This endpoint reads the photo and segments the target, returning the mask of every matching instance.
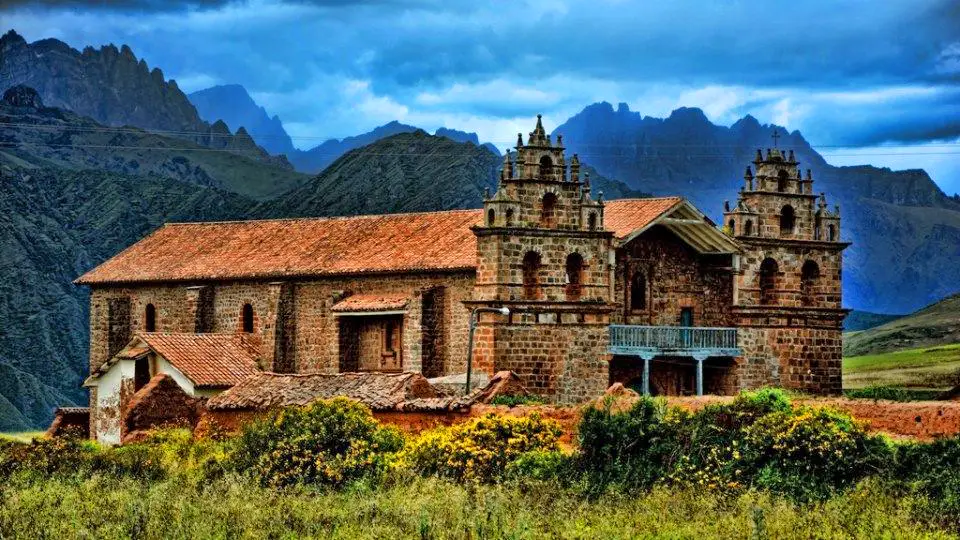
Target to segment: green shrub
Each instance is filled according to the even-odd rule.
[[[586,475],[591,491],[598,491],[612,484],[627,489],[648,488],[668,474],[672,469],[680,450],[679,431],[687,421],[688,414],[678,409],[667,406],[665,401],[646,398],[639,399],[628,411],[615,413],[610,403],[585,408],[578,428],[579,455],[577,468]]]
[[[95,444],[72,438],[36,438],[27,444],[15,443],[0,449],[0,480],[20,472],[48,476],[63,472],[69,473],[90,470],[90,465],[98,450]]]
[[[849,398],[856,399],[889,400],[891,401],[904,402],[936,399],[940,392],[935,390],[931,390],[911,389],[899,387],[880,385],[872,385],[863,388],[844,391],[844,395]]]
[[[960,533],[960,435],[927,443],[908,443],[897,446],[897,464],[894,477],[897,481],[901,482],[908,492],[923,499],[923,503],[918,508],[923,519],[937,522]]]
[[[241,471],[252,473],[263,485],[280,486],[307,484],[337,486],[380,475],[387,469],[391,454],[403,447],[403,439],[398,430],[379,425],[365,405],[343,398],[321,400],[302,408],[287,408],[246,425],[236,442],[230,465]]]
[[[510,407],[513,407],[521,405],[537,405],[545,403],[542,397],[535,395],[496,395],[489,403],[493,405],[502,405]]]
[[[753,424],[744,429],[742,449],[735,455],[731,465],[755,486],[786,495],[801,501],[826,499],[869,475],[882,471],[893,459],[892,447],[885,438],[867,435],[863,425],[845,413],[826,408],[813,408],[806,407],[795,410],[775,412],[761,417]]]
[[[576,477],[576,455],[558,450],[535,450],[521,454],[513,461],[507,464],[505,473],[507,478],[521,483],[538,482],[546,482],[567,485]]]
[[[448,427],[443,427],[425,432],[407,445],[400,457],[400,465],[422,475],[434,475],[462,481],[492,482],[503,478],[508,466],[526,453],[536,451],[554,451],[558,449],[558,441],[562,430],[556,422],[544,419],[537,414],[520,417],[503,416],[491,413],[467,422]]]

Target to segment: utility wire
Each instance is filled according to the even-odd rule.
[[[4,122],[0,122],[0,127],[46,131],[134,134],[173,135],[224,138],[233,138],[235,133],[215,133],[211,131],[173,130],[159,130],[125,127],[97,126],[78,126],[50,125]],[[743,145],[733,144],[654,144],[648,143],[622,144],[587,143],[575,145],[579,147],[606,147],[679,148],[698,147],[721,148],[739,148]],[[317,136],[305,136],[259,135],[255,139],[281,139],[339,141],[344,140],[327,137]],[[909,148],[960,147],[960,142],[944,142],[946,143],[912,144],[902,144],[888,145],[892,148]],[[854,148],[858,145],[846,144],[821,145],[805,141],[811,148]],[[480,144],[514,144],[514,141],[486,141]]]
[[[241,154],[253,154],[260,155],[260,151],[223,148],[223,149],[200,147],[155,146],[133,146],[54,143],[17,141],[15,142],[0,142],[0,147],[15,147],[39,146],[51,148],[79,148],[121,150],[136,150],[181,151]],[[841,156],[845,157],[894,156],[951,155],[960,155],[960,151],[945,152],[899,152],[843,153],[827,153],[826,155],[833,157]],[[700,154],[684,153],[655,153],[646,155],[630,156],[631,159],[654,159],[666,157],[723,158],[736,157],[729,153]],[[363,152],[368,156],[420,156],[453,157],[463,156],[463,153],[409,152]],[[581,153],[579,157],[625,157],[621,154],[604,153]],[[328,152],[321,153],[315,152],[309,152],[313,155],[320,156],[340,156],[346,153]]]

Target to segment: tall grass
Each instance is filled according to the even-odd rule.
[[[923,529],[909,520],[913,499],[896,497],[876,483],[865,482],[847,494],[822,503],[801,506],[760,492],[748,491],[732,499],[690,489],[657,488],[640,496],[609,494],[588,501],[575,492],[547,485],[523,490],[512,484],[466,486],[435,478],[409,480],[375,488],[358,484],[351,489],[316,491],[302,488],[268,489],[238,477],[227,477],[199,486],[174,478],[148,483],[135,480],[97,475],[86,478],[55,477],[41,480],[18,476],[0,489],[0,538],[398,538],[613,538],[662,537],[679,538],[951,538],[946,533]]]

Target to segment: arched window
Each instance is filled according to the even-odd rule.
[[[781,170],[778,175],[777,191],[782,192],[786,192],[788,188],[789,178],[788,174],[785,170]]]
[[[248,303],[243,305],[241,317],[241,324],[242,332],[247,333],[252,333],[254,330],[254,315],[252,305]]]
[[[801,271],[801,301],[803,306],[812,306],[816,304],[816,289],[818,280],[820,273],[817,263],[811,260],[807,260],[803,265]]]
[[[541,179],[551,179],[553,172],[553,165],[552,161],[550,157],[546,155],[541,157],[539,164],[539,171]]]
[[[832,242],[833,241],[835,241],[836,237],[835,228],[833,224],[829,224],[831,225],[828,225],[828,240]]]
[[[743,234],[746,236],[750,236],[753,234],[752,227],[753,227],[752,220],[746,220],[744,224],[744,230]]]
[[[589,230],[596,230],[597,224],[597,215],[594,213],[590,213],[588,217],[588,226]]]
[[[489,209],[487,216],[488,226],[494,226],[496,214],[494,209]]]
[[[819,216],[815,218],[814,235],[814,240],[821,240],[822,235],[822,231],[821,220]]]
[[[146,332],[156,332],[156,311],[155,307],[152,303],[146,305],[145,312],[145,319],[144,328]]]
[[[566,292],[567,300],[574,301],[579,299],[581,293],[583,277],[583,257],[577,253],[571,253],[566,260],[566,275],[567,281]]]
[[[730,234],[733,235],[735,234],[735,221],[734,219],[730,219],[728,225]]]
[[[780,220],[780,230],[781,236],[792,235],[794,231],[795,221],[795,215],[794,210],[791,205],[786,205],[781,209]]]
[[[528,299],[537,299],[539,296],[539,270],[541,263],[541,258],[538,253],[531,251],[524,255],[522,272],[524,297]]]
[[[508,208],[505,213],[505,225],[508,226],[512,226],[513,222],[513,218],[514,212],[512,208]]]
[[[646,296],[646,290],[647,284],[645,274],[640,271],[635,272],[631,281],[630,298],[630,308],[634,311],[641,311],[646,310],[647,305]]]
[[[551,193],[546,193],[542,199],[541,214],[541,226],[547,228],[553,227],[555,223],[555,208],[557,199],[555,194]]]
[[[760,266],[759,276],[760,302],[761,305],[772,305],[776,304],[776,293],[778,278],[778,265],[773,259],[768,258],[763,260]]]

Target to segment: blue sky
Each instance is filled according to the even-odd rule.
[[[635,2],[627,0],[472,2],[434,0],[198,1],[122,0],[114,1],[50,0],[35,2],[6,0],[0,13],[4,27],[13,27],[30,41],[54,36],[77,48],[124,43],[188,92],[217,84],[240,83],[272,114],[279,114],[298,147],[309,148],[327,138],[354,135],[395,119],[432,130],[441,125],[478,133],[481,139],[507,147],[515,133],[529,131],[532,116],[541,112],[552,127],[594,101],[625,102],[644,115],[665,116],[678,106],[700,106],[713,122],[729,125],[747,113],[800,131],[834,164],[870,163],[895,168],[925,168],[948,193],[960,192],[960,4],[955,1],[847,1],[781,2],[707,1]]]

